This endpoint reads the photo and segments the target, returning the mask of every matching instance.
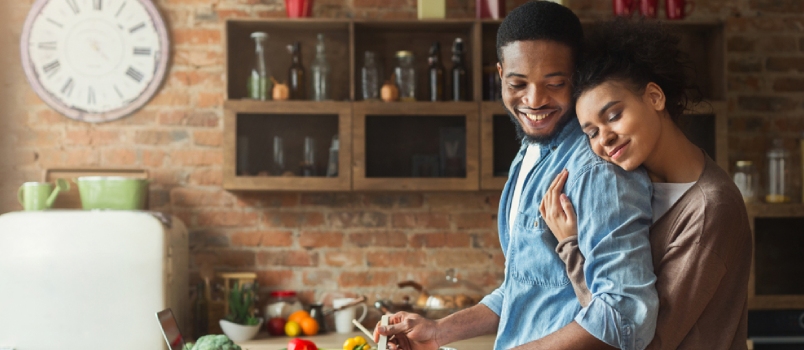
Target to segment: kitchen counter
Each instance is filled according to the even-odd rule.
[[[281,336],[272,337],[266,334],[262,333],[252,340],[238,343],[244,350],[279,350],[287,347],[287,344],[291,337]],[[342,349],[343,344],[347,338],[353,337],[359,335],[366,337],[362,332],[355,332],[347,334],[340,334],[332,332],[326,334],[309,337],[304,336],[299,338],[313,341],[320,348],[331,350],[338,350]],[[493,335],[487,335],[466,340],[455,342],[445,346],[460,350],[492,350],[496,337]],[[369,341],[376,349],[376,345],[370,340]]]

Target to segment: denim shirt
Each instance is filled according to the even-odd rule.
[[[626,350],[644,348],[654,336],[658,305],[648,232],[651,221],[651,184],[644,170],[628,172],[618,166],[604,161],[594,154],[576,119],[571,120],[550,142],[540,146],[540,158],[524,182],[519,209],[512,230],[509,230],[509,210],[514,188],[527,145],[523,145],[511,166],[508,179],[502,194],[498,216],[500,243],[506,259],[504,280],[501,286],[480,301],[501,317],[494,349],[507,349],[539,339],[560,329],[574,320],[590,334],[612,346]],[[538,209],[543,195],[557,174],[565,168],[570,172],[564,188],[577,213],[580,250],[586,258],[584,273],[593,298],[588,307],[581,308],[565,270],[565,266],[555,251],[558,242],[543,220]]]

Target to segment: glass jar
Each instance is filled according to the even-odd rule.
[[[733,178],[736,185],[741,193],[745,203],[755,202],[758,190],[758,176],[752,162],[746,160],[736,161],[736,166]]]
[[[375,54],[371,51],[365,51],[364,65],[361,70],[361,81],[363,97],[363,100],[375,100],[379,99],[379,75],[378,68],[375,62]]]
[[[409,51],[399,51],[396,53],[397,61],[397,65],[395,68],[395,74],[397,86],[399,87],[399,95],[400,101],[416,101],[416,73],[413,64],[414,55]]]
[[[251,34],[251,38],[255,41],[255,61],[248,79],[248,90],[249,98],[257,100],[269,100],[272,95],[268,92],[272,90],[271,83],[269,80],[270,74],[266,64],[264,50],[264,43],[268,36],[265,32],[255,32]]]
[[[783,139],[774,139],[773,146],[767,153],[768,172],[766,202],[771,203],[786,203],[792,201],[792,184],[790,176],[791,172],[791,165],[790,152],[783,148]]]
[[[301,304],[298,300],[295,291],[275,291],[270,293],[270,297],[268,303],[265,308],[265,314],[268,319],[276,317],[280,317],[286,319],[294,312],[303,309]]]

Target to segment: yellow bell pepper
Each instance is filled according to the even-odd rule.
[[[366,339],[361,336],[355,336],[357,337],[350,338],[345,341],[343,345],[343,350],[362,350],[369,349],[369,347],[365,346],[367,343]]]

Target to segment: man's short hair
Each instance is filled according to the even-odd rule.
[[[561,5],[547,1],[530,1],[516,8],[503,20],[497,33],[497,41],[496,48],[499,62],[503,62],[502,48],[515,41],[546,40],[558,42],[569,46],[576,61],[580,54],[583,43],[583,30],[579,18],[569,9]]]

